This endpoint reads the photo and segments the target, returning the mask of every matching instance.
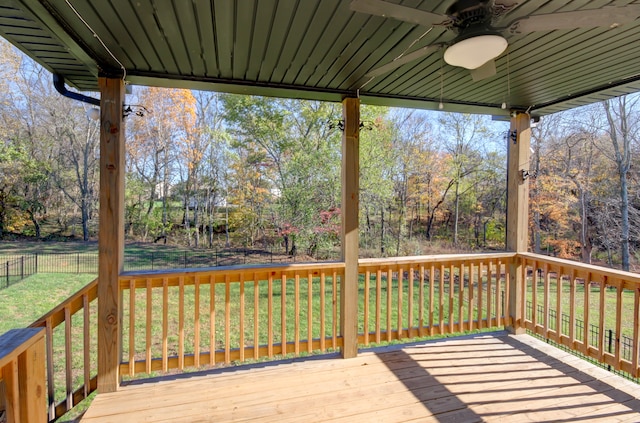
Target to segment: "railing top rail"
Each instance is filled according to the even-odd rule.
[[[122,272],[120,275],[121,280],[145,278],[156,278],[182,276],[193,276],[207,274],[211,275],[222,274],[236,274],[251,272],[257,273],[274,271],[281,272],[314,269],[329,269],[344,268],[344,262],[308,262],[306,263],[272,264],[267,265],[263,264],[248,264],[228,266],[222,266],[198,268],[166,269],[135,271]]]
[[[640,274],[614,269],[563,259],[531,253],[519,253],[518,256],[531,261],[544,262],[555,265],[574,269],[583,273],[590,273],[605,276],[609,278],[627,281],[636,284],[640,284]]]
[[[0,369],[1,369],[16,357],[29,348],[44,336],[44,328],[24,328],[22,329],[13,329],[8,331],[0,336]]]
[[[427,262],[433,262],[438,263],[442,262],[463,261],[485,260],[511,258],[515,257],[516,253],[512,252],[504,252],[500,253],[480,253],[458,254],[436,255],[411,256],[403,257],[377,258],[359,259],[359,267],[366,267],[384,265],[384,266],[391,265],[417,264]]]

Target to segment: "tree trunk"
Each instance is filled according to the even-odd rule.
[[[81,214],[82,220],[83,238],[84,242],[89,240],[89,229],[88,227],[89,213],[87,201],[83,198],[82,197],[81,204]]]
[[[380,251],[383,256],[385,252],[384,239],[385,224],[384,223],[384,207],[381,207],[381,221],[380,242]]]
[[[454,212],[454,225],[453,242],[454,246],[458,246],[458,231],[459,209],[459,184],[458,179],[455,184],[455,189]]]
[[[629,218],[629,206],[628,189],[627,172],[620,172],[620,186],[621,208],[621,238],[622,266],[623,270],[628,271],[630,270],[630,262],[629,239],[630,235]]]

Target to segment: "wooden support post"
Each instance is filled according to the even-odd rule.
[[[123,79],[99,77],[101,96],[100,169],[99,244],[98,321],[98,391],[102,393],[116,391],[120,382],[119,371],[121,344],[120,334],[121,309],[118,279],[123,267],[124,241],[124,197],[125,155],[123,109],[125,89]]]
[[[508,140],[507,193],[507,229],[506,244],[507,250],[518,253],[527,251],[528,243],[528,219],[529,181],[528,177],[530,154],[530,116],[526,113],[517,113],[511,120],[510,132]],[[526,330],[520,326],[522,322],[522,301],[524,301],[522,265],[520,259],[517,257],[509,263],[509,287],[508,310],[511,322],[507,329],[513,333],[522,333]]]
[[[357,356],[358,287],[359,229],[359,139],[360,101],[356,98],[345,98],[343,102],[343,108],[344,130],[342,140],[342,203],[341,207],[342,225],[342,259],[345,264],[345,274],[341,284],[340,321],[343,340],[342,353],[343,359]]]
[[[46,364],[45,355],[45,332],[44,328],[11,329],[0,337],[0,377],[4,383],[4,395],[6,399],[3,409],[6,409],[7,423],[22,422],[46,423],[47,419],[46,399],[47,395],[45,371]]]

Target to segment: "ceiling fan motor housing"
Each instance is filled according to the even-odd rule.
[[[464,32],[469,28],[481,25],[488,28],[491,24],[493,2],[488,0],[459,0],[447,9],[446,13],[452,22],[451,29],[455,30],[461,33]]]

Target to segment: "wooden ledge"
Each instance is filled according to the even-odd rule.
[[[5,366],[40,340],[44,338],[45,332],[45,328],[25,328],[21,329],[12,329],[0,336],[0,369]]]

